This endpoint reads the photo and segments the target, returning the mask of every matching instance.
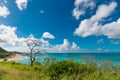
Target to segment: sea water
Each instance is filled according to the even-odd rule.
[[[115,64],[119,65],[120,63],[120,53],[47,53],[43,54],[39,54],[36,56],[36,60],[40,62],[41,63],[45,60],[43,59],[47,57],[50,58],[54,58],[58,61],[62,60],[66,60],[71,59],[77,62],[79,62],[83,60],[83,59],[87,59],[90,60],[88,59],[95,61],[93,62],[98,62],[103,60],[112,61],[113,63],[113,64],[117,65]],[[29,56],[28,55],[20,54],[25,57],[27,58],[20,60],[16,60],[16,62],[19,62],[25,64],[29,64],[30,62]]]

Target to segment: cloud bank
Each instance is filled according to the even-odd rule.
[[[49,52],[53,51],[51,52],[76,52],[80,50],[79,46],[74,42],[70,43],[68,39],[64,39],[62,44],[59,44],[53,45],[48,42],[50,41],[44,40],[44,38],[53,39],[55,38],[52,34],[48,32],[44,32],[41,38],[35,38],[33,34],[31,34],[27,37],[26,38],[22,37],[18,37],[16,33],[17,28],[15,27],[9,26],[2,24],[0,24],[0,44],[2,44],[1,46],[10,51],[15,51],[28,52],[29,50],[27,47],[26,43],[25,42],[25,41],[30,39],[33,40],[38,40],[42,43],[41,46],[41,50],[42,48],[46,50],[45,51]]]
[[[120,26],[119,19],[116,21],[110,22],[112,23],[107,23],[104,25],[100,24],[100,21],[104,19],[105,18],[106,18],[112,14],[116,8],[117,7],[117,3],[115,2],[111,2],[111,3],[107,5],[108,4],[103,4],[99,6],[96,12],[96,14],[91,17],[92,18],[86,19],[80,22],[79,27],[75,30],[74,34],[78,36],[85,37],[87,37],[93,35],[98,36],[103,35],[108,37],[109,38],[120,38]]]
[[[51,50],[54,52],[76,52],[80,50],[79,46],[74,42],[72,42],[72,43],[67,40],[69,39],[64,39],[62,44],[59,44],[52,47]]]

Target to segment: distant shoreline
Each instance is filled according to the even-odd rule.
[[[25,57],[18,54],[13,55],[11,57],[7,58],[6,58],[8,62],[11,61],[13,61],[25,59]],[[0,62],[4,61],[5,58],[0,58]]]

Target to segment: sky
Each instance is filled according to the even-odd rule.
[[[34,39],[38,39],[47,45],[41,45],[40,49],[44,49],[46,52],[57,53],[61,52],[70,53],[86,53],[111,52],[120,52],[120,0],[51,0],[0,0],[0,46],[9,51],[13,51],[26,52],[28,51],[28,48],[23,41],[30,38]]]

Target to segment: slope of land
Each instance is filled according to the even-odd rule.
[[[0,58],[4,58],[10,56],[11,54],[11,52],[9,52],[4,49],[0,47]]]
[[[31,67],[29,64],[24,64],[16,63],[12,61],[13,62],[0,62],[0,80],[120,80],[120,66],[113,66],[108,62],[100,62],[102,63],[97,66],[96,63],[87,63],[83,64],[79,62],[75,62],[70,60],[60,61],[56,61],[52,59],[45,59],[44,63],[42,64],[41,64],[37,62],[34,63],[34,66]]]

